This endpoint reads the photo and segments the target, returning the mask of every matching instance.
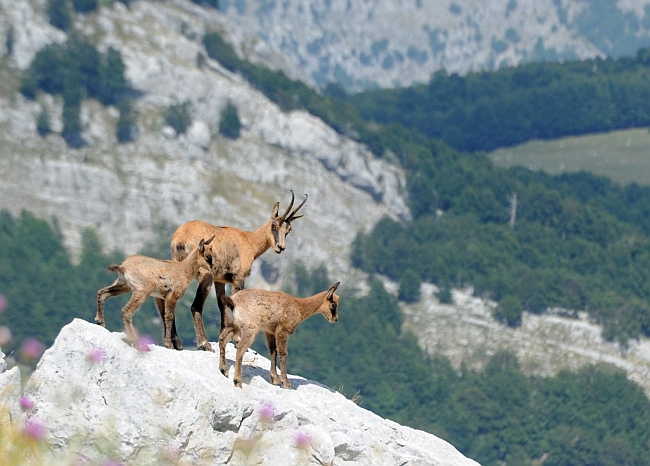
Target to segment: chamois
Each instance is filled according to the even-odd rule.
[[[319,312],[332,324],[338,320],[337,310],[340,297],[334,293],[341,282],[337,282],[327,290],[307,298],[298,298],[285,293],[253,289],[240,291],[230,297],[224,296],[224,302],[226,309],[226,323],[219,336],[220,356],[220,370],[227,378],[228,368],[225,356],[226,344],[234,337],[238,341],[235,364],[234,381],[235,386],[242,388],[242,364],[243,356],[254,340],[260,330],[264,330],[271,360],[270,379],[272,384],[277,385],[281,383],[283,388],[290,389],[292,385],[288,379],[286,366],[288,338],[302,321]],[[279,354],[281,375],[279,380],[276,371],[276,359]]]
[[[291,190],[292,200],[283,215],[278,214],[280,203],[276,202],[272,210],[271,218],[255,231],[245,231],[229,226],[216,226],[203,221],[196,220],[190,221],[180,226],[173,235],[171,242],[172,259],[180,262],[200,239],[214,234],[216,238],[211,247],[216,260],[212,274],[206,271],[199,271],[196,277],[199,284],[191,309],[199,348],[208,351],[214,351],[207,339],[202,316],[204,304],[213,282],[215,286],[216,296],[221,318],[221,331],[224,326],[224,308],[221,297],[225,295],[225,284],[230,283],[233,287],[232,294],[244,289],[245,280],[250,274],[253,261],[270,248],[279,254],[286,249],[286,237],[291,230],[291,222],[303,216],[296,214],[307,201],[308,196],[292,211],[294,200],[294,194]],[[160,314],[164,316],[164,301],[155,299]],[[172,322],[172,335],[176,335],[175,322]]]
[[[133,315],[146,299],[151,295],[164,302],[164,312],[161,316],[163,320],[164,330],[164,345],[168,348],[176,347],[171,339],[175,337],[180,342],[177,335],[172,335],[171,330],[174,319],[176,303],[183,296],[192,280],[200,269],[210,270],[216,262],[209,246],[215,236],[206,240],[201,239],[196,247],[180,262],[168,260],[161,260],[141,255],[133,255],[126,258],[121,265],[112,264],[107,267],[109,271],[118,273],[118,277],[113,284],[98,290],[96,323],[105,327],[104,310],[104,303],[107,298],[120,295],[132,291],[132,296],[122,310],[123,321],[128,339],[134,342],[138,339],[132,323]]]

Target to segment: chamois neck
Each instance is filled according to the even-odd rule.
[[[302,319],[303,320],[319,312],[324,301],[327,291],[325,291],[309,297],[303,298],[294,298],[299,306]]]
[[[268,231],[271,227],[272,220],[270,219],[258,229],[248,233],[251,240],[251,244],[253,251],[255,260],[256,259],[269,249],[272,245],[268,239]]]
[[[199,252],[198,248],[194,248],[186,258],[180,263],[182,267],[186,273],[188,277],[194,276],[198,271],[199,267],[197,259]]]

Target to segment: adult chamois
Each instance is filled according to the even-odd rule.
[[[304,206],[308,196],[292,211],[295,198],[291,190],[292,199],[285,212],[279,216],[280,203],[276,202],[272,210],[270,219],[255,231],[245,231],[229,226],[216,226],[200,220],[190,221],[180,226],[173,235],[171,242],[172,259],[182,261],[193,247],[203,238],[216,235],[211,245],[213,256],[216,261],[211,273],[206,271],[199,271],[196,278],[199,284],[191,309],[199,349],[214,352],[206,336],[202,314],[205,301],[214,282],[221,319],[221,331],[224,327],[224,305],[221,297],[225,295],[225,284],[232,284],[232,294],[244,289],[246,279],[250,274],[253,261],[271,248],[280,255],[286,248],[286,237],[291,230],[291,222],[303,216],[295,214]],[[182,349],[182,345],[177,335],[174,321],[172,325],[172,337],[175,349]],[[164,316],[164,302],[157,298],[156,303],[160,314]]]

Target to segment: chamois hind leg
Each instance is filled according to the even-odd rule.
[[[280,334],[276,336],[276,343],[279,356],[280,360],[280,369],[281,373],[280,377],[282,386],[282,388],[289,389],[291,388],[291,384],[288,378],[287,373],[287,359],[288,353],[287,348],[289,335],[285,334]]]
[[[228,368],[225,353],[227,343],[230,342],[234,335],[234,329],[231,327],[225,327],[220,333],[219,338],[220,360],[219,367],[220,371],[224,376],[228,377]]]
[[[191,310],[194,323],[195,330],[197,337],[197,342],[198,348],[206,351],[215,352],[208,341],[205,331],[202,314],[205,302],[213,282],[213,276],[209,273],[204,273],[199,279],[199,286],[198,286],[195,298],[191,306]]]
[[[266,341],[270,356],[271,365],[269,374],[271,383],[274,385],[280,385],[280,380],[278,377],[276,368],[277,360],[277,350],[276,339],[275,334],[267,332],[265,333]]]
[[[123,281],[122,283],[118,278],[113,284],[107,287],[103,288],[98,291],[97,306],[97,312],[95,318],[95,322],[105,328],[104,307],[104,303],[106,299],[115,296],[121,295],[130,291],[130,288]]]
[[[182,342],[177,333],[176,329],[175,320],[175,316],[172,321],[171,330],[171,339],[174,349],[178,350],[182,350],[183,348]],[[164,299],[160,298],[155,298],[156,307],[159,313],[164,326],[165,318],[165,303]]]
[[[236,387],[242,388],[242,367],[243,357],[249,347],[251,346],[255,339],[256,335],[256,331],[247,331],[244,329],[240,329],[241,338],[237,346],[236,358],[235,365],[235,372],[233,381]]]
[[[137,310],[144,302],[148,298],[149,294],[148,292],[138,291],[134,291],[130,299],[122,310],[122,313],[127,339],[134,343],[137,339],[137,333],[132,323],[132,319],[134,314]]]

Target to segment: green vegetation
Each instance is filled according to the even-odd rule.
[[[68,31],[71,28],[73,19],[71,10],[67,0],[48,0],[47,9],[50,24],[64,31]]]
[[[555,140],[540,140],[530,141],[513,147],[498,149],[488,154],[489,158],[498,166],[507,168],[515,166],[521,166],[533,170],[540,170],[552,175],[584,171],[599,176],[604,176],[621,185],[636,183],[643,186],[650,186],[650,132],[647,128],[622,130],[605,133],[568,137]]]
[[[383,124],[396,122],[418,131],[429,138],[440,139],[458,150],[492,150],[499,147],[510,146],[534,139],[550,139],[559,137],[650,125],[650,88],[647,84],[650,79],[650,49],[641,49],[635,58],[606,59],[528,64],[492,72],[471,73],[463,77],[455,74],[436,73],[428,84],[401,89],[390,89],[365,92],[349,98],[365,119]]]
[[[351,398],[357,398],[362,406],[400,423],[431,432],[449,441],[462,452],[485,466],[509,465],[516,466],[526,465],[547,455],[545,465],[629,464],[640,465],[650,464],[650,402],[640,387],[627,380],[625,374],[605,367],[587,367],[575,373],[563,372],[552,378],[536,378],[523,376],[513,355],[506,353],[496,354],[482,374],[467,370],[455,371],[445,357],[426,358],[412,335],[401,333],[401,317],[396,303],[378,281],[372,281],[369,295],[353,299],[343,288],[340,293],[339,322],[331,324],[316,316],[302,323],[290,340],[290,364],[292,372],[321,382],[338,389]],[[297,264],[298,295],[306,296],[326,289],[331,281],[322,267],[309,271]],[[257,350],[266,356],[263,339],[258,339]]]
[[[241,124],[236,106],[229,101],[222,113],[219,124],[219,133],[231,139],[238,139],[240,132]]]
[[[165,110],[164,119],[167,125],[171,126],[175,131],[177,135],[184,134],[192,123],[191,111],[192,107],[190,101],[184,101],[184,102],[171,105]]]
[[[63,116],[63,136],[70,147],[78,147],[85,144],[81,136],[80,108],[83,98],[87,96],[95,98],[105,105],[117,104],[127,96],[128,87],[124,76],[125,66],[118,51],[110,47],[105,54],[101,54],[83,36],[72,34],[65,44],[54,43],[46,46],[37,53],[24,76],[21,85],[21,92],[28,98],[35,98],[39,89],[47,93],[61,95],[64,101]]]

